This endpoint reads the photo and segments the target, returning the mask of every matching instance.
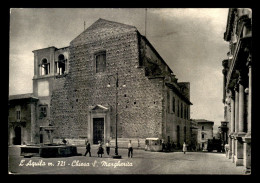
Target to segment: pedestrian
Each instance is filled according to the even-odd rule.
[[[101,159],[103,154],[104,154],[104,150],[102,146],[102,142],[100,141],[99,140],[99,145],[97,153],[99,158],[101,155]],[[100,155],[100,156],[99,157],[99,155]]]
[[[133,148],[131,142],[131,140],[129,140],[128,147],[128,158],[131,157],[132,159],[133,153]]]
[[[91,150],[90,152],[91,148],[90,144],[87,140],[86,142],[86,151],[84,155],[85,157],[89,152],[89,157],[91,157]]]
[[[62,142],[65,146],[67,143],[66,139],[64,138],[63,137]]]
[[[162,141],[162,153],[165,149],[165,144],[163,138]]]
[[[172,141],[171,147],[172,145],[172,151],[176,150],[175,149],[175,143]]]
[[[108,156],[110,153],[110,141],[107,141],[106,146],[106,150]]]
[[[172,151],[171,150],[171,145],[169,141],[168,140],[166,147],[168,152]]]
[[[183,145],[183,149],[184,155],[186,153],[187,149],[187,144],[186,146],[185,141]]]

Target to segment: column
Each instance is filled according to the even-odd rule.
[[[233,160],[234,154],[234,145],[232,145],[234,142],[233,135],[235,131],[235,104],[234,97],[233,93],[234,94],[232,90],[231,92],[231,111],[230,126],[230,132],[229,137],[230,141],[229,146],[228,158],[230,159],[231,157]]]
[[[235,86],[235,125],[234,142],[234,153],[233,162],[237,164],[238,163],[237,158],[238,151],[236,150],[240,149],[239,144],[237,139],[237,135],[239,131],[239,103],[240,105],[239,96],[239,86],[237,83]]]
[[[59,66],[59,62],[56,62],[56,73],[54,74],[59,73],[59,69],[58,64]]]
[[[235,152],[236,150],[235,161],[236,166],[242,166],[243,164],[243,143],[242,138],[245,134],[244,129],[244,87],[242,81],[241,72],[240,74],[238,84],[238,90],[239,88],[238,97],[238,102],[239,100],[238,109],[238,121],[235,122],[237,123],[236,130],[237,130],[236,137],[235,145],[236,147]]]
[[[235,95],[235,104],[234,108],[235,106],[234,114],[235,112],[234,119],[234,132],[232,141],[232,145],[233,153],[232,162],[235,162],[237,151],[236,134],[237,136],[238,130],[238,126],[239,122],[238,124],[239,116],[239,100],[238,85],[235,85],[234,89]]]
[[[235,132],[236,134],[239,130],[239,96],[238,87],[236,84],[235,89]]]
[[[238,106],[239,110],[238,108],[239,113],[238,126],[238,132],[240,133],[244,133],[244,104],[245,106],[244,99],[244,87],[242,81],[243,83],[241,76],[239,78],[239,108]]]
[[[250,136],[251,138],[251,129],[252,115],[251,117],[252,113],[252,72],[251,55],[248,59],[248,64],[247,62],[248,68],[248,83],[249,81],[248,86],[248,116],[247,120],[248,126],[247,125],[248,131],[247,136]]]
[[[251,119],[252,111],[252,62],[250,54],[247,61],[248,71],[248,108],[247,125],[247,133],[245,137],[243,137],[244,145],[244,162],[243,162],[245,169],[246,172],[250,172],[251,170],[251,129],[252,117]]]
[[[231,127],[230,131],[231,133],[235,132],[235,103],[233,94],[232,93],[231,100]]]
[[[243,161],[244,155],[244,145],[242,139],[242,137],[244,137],[246,133],[245,134],[244,122],[245,124],[244,115],[245,110],[244,112],[245,107],[244,98],[245,97],[244,92],[244,86],[243,79],[245,79],[241,77],[241,75],[240,74],[239,81],[239,116],[238,127],[238,131],[236,139],[236,159],[235,161],[237,166],[240,166],[244,164],[244,159]]]
[[[54,74],[55,60],[55,49],[53,46],[50,50],[50,57],[49,64],[50,62],[49,69],[49,74],[53,75]]]
[[[49,132],[49,136],[50,144],[53,144],[53,135],[52,134],[53,130],[50,130]]]
[[[38,57],[37,52],[34,52],[34,75],[37,76],[39,75],[39,68]]]

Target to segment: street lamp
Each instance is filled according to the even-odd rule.
[[[116,114],[116,121],[115,119],[116,123],[116,131],[115,146],[115,155],[113,156],[112,157],[116,159],[120,159],[121,157],[121,155],[118,155],[118,150],[117,135],[117,128],[118,114],[117,110],[118,100],[118,85],[119,87],[118,82],[118,71],[115,76],[113,75],[109,75],[112,77],[116,80],[116,108],[115,106]],[[107,87],[111,87],[110,83],[108,83]],[[123,86],[124,87],[126,87],[125,83]]]

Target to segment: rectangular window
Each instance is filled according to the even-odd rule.
[[[17,111],[16,112],[16,118],[19,122],[21,119],[21,111],[19,110]]]
[[[96,55],[96,73],[103,72],[105,71],[106,67],[106,54],[105,52],[101,52],[97,54]]]
[[[179,117],[180,116],[179,113],[180,109],[179,111],[179,101],[178,99],[177,106],[177,116]]]
[[[175,112],[175,99],[176,98],[172,97],[172,112]]]
[[[39,111],[40,109],[39,114],[40,112],[39,117],[41,119],[47,116],[47,106],[40,106]]]
[[[167,94],[167,112],[170,113],[170,95],[168,91]]]
[[[204,126],[202,126],[202,130],[204,130]]]
[[[204,139],[204,134],[202,134],[202,139]]]

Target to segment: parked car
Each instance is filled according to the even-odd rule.
[[[148,151],[153,151],[157,152],[162,151],[162,140],[158,138],[146,138],[145,143],[145,150]]]

